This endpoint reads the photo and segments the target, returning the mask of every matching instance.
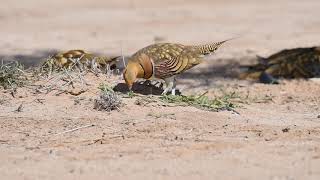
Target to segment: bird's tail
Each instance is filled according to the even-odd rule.
[[[212,53],[216,51],[220,46],[226,42],[227,42],[234,39],[238,38],[239,37],[234,37],[236,38],[233,38],[222,41],[208,44],[195,46],[195,48],[197,48],[200,52],[200,54],[207,55]]]

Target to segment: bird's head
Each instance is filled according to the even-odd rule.
[[[143,76],[143,70],[140,64],[136,62],[130,62],[130,60],[123,73],[123,75],[124,79],[130,91],[132,88],[133,84],[136,80],[138,78],[142,78]]]
[[[129,90],[131,90],[133,84],[137,78],[141,78],[148,79],[152,77],[153,73],[153,65],[151,61],[152,61],[146,54],[142,53],[137,56],[131,57],[128,61],[128,63],[123,74],[123,76],[128,86]]]

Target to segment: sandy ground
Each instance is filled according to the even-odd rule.
[[[178,78],[178,87],[184,94],[198,94],[208,91],[208,95],[213,97],[222,91],[235,92],[241,96],[243,101],[237,109],[239,114],[230,111],[210,112],[191,107],[167,107],[156,104],[136,105],[137,97],[124,99],[125,106],[118,111],[104,112],[93,110],[93,100],[98,95],[98,80],[91,80],[92,88],[79,96],[64,94],[57,96],[51,94],[38,96],[25,89],[19,90],[15,98],[5,91],[0,93],[0,179],[176,179],[258,179],[283,180],[320,179],[320,83],[312,80],[283,80],[280,85],[265,85],[236,79],[237,65],[253,62],[256,54],[266,56],[285,48],[306,47],[320,44],[320,0],[278,0],[264,1],[244,0],[240,1],[232,0],[225,1],[217,0],[164,0],[158,1],[136,0],[126,1],[80,0],[56,1],[32,0],[25,1],[10,0],[0,5],[0,14],[1,28],[0,55],[2,59],[18,59],[29,65],[34,64],[55,51],[81,48],[103,54],[120,54],[129,55],[141,48],[154,42],[155,38],[187,44],[200,44],[240,36],[224,46],[204,63],[184,74]],[[103,81],[112,84],[124,83],[122,78],[116,76]],[[77,131],[59,134],[67,130],[88,125],[95,125]],[[15,111],[22,102],[24,104],[22,112]]]

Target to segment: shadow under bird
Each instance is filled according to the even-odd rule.
[[[68,51],[59,53],[50,58],[53,62],[50,63],[57,68],[67,68],[78,67],[79,65],[84,66],[88,68],[103,70],[107,70],[107,68],[114,69],[116,65],[116,61],[119,56],[99,56],[89,52],[87,52],[83,50],[70,50]],[[79,68],[82,69],[82,67]]]
[[[129,90],[131,90],[133,85],[137,78],[150,79],[161,79],[165,81],[166,87],[162,94],[165,94],[171,91],[172,95],[175,95],[176,85],[176,81],[175,76],[199,64],[203,61],[203,57],[210,54],[214,52],[224,43],[231,39],[227,40],[210,44],[194,46],[190,45],[186,45],[170,43],[159,43],[148,46],[138,51],[129,58],[128,63],[123,73],[125,81],[128,86]]]
[[[240,74],[240,79],[249,79],[258,80],[263,83],[272,84],[278,84],[278,78],[286,78],[290,79],[297,78],[315,78],[320,77],[320,47],[309,47],[307,48],[298,48],[283,50],[266,58],[258,57],[259,62],[255,65],[243,66],[242,67],[247,69],[247,71]]]

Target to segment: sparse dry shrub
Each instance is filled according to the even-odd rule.
[[[16,61],[15,61],[4,64],[2,61],[0,64],[0,86],[1,86],[5,89],[11,89],[9,88],[15,89],[24,85],[27,83],[27,78],[25,74],[23,65]]]
[[[96,109],[100,111],[107,111],[109,112],[113,110],[119,110],[122,104],[122,101],[120,97],[114,92],[112,88],[104,84],[103,84],[99,87],[101,91],[99,96],[94,102],[94,109]]]

